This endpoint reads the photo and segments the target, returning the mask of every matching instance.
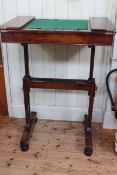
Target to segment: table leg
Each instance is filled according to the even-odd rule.
[[[94,100],[95,94],[94,96],[95,93],[96,92],[92,93],[91,93],[89,97],[89,104],[88,115],[85,115],[84,123],[85,135],[85,147],[84,151],[85,155],[90,156],[92,155],[93,151],[92,135],[92,129],[91,122],[92,118],[93,106]]]
[[[85,115],[84,122],[85,138],[85,147],[84,151],[85,155],[90,156],[92,155],[93,151],[92,135],[92,126],[91,128],[92,116],[93,108],[95,93],[96,87],[95,83],[95,79],[93,78],[94,62],[95,50],[95,46],[91,46],[91,54],[90,69],[89,77],[88,81],[89,80],[92,86],[92,84],[94,85],[93,89],[91,86],[91,88],[88,93],[89,97],[89,102],[88,115]]]
[[[27,80],[29,80],[31,78],[29,74],[29,63],[28,48],[28,44],[23,44],[24,50],[24,55],[25,71],[25,75],[23,79],[23,83],[24,99],[25,111],[26,121],[26,125],[20,142],[20,147],[22,151],[27,151],[29,148],[29,144],[31,137],[34,127],[34,126],[37,121],[37,119],[36,112],[31,112],[30,109],[30,86]]]
[[[40,79],[34,78],[36,79],[30,77],[29,70],[29,61],[28,50],[28,46],[27,44],[23,44],[24,50],[25,72],[25,75],[23,80],[24,98],[25,107],[26,119],[26,125],[20,142],[20,146],[22,151],[27,151],[29,148],[29,144],[32,132],[34,128],[34,126],[37,120],[36,113],[34,112],[30,112],[30,97],[29,95],[31,86],[33,88],[39,88],[41,87],[40,84]],[[93,78],[94,60],[95,50],[95,46],[92,46],[91,49],[91,55],[90,70],[89,79],[87,80],[87,84],[86,83],[85,81],[81,80],[80,79],[79,84],[77,81],[77,89],[81,89],[81,84],[84,83],[82,86],[82,89],[87,85],[88,94],[89,94],[89,104],[88,115],[85,116],[84,124],[85,132],[85,147],[84,151],[85,155],[89,156],[91,155],[93,151],[92,136],[91,122],[92,118],[93,106],[95,94],[96,87],[95,83],[95,79]],[[54,87],[50,86],[46,86],[48,88],[56,88],[57,87],[62,89],[63,87],[64,86],[60,86],[60,82],[61,81],[56,81],[56,82]],[[41,82],[43,85],[42,87],[44,87],[46,81],[47,82],[48,84],[48,79],[45,80],[45,81]],[[65,86],[64,88],[69,90],[69,86]],[[49,82],[52,84],[53,81]],[[75,86],[73,82],[72,81],[75,89]],[[58,82],[59,82],[57,85],[56,83]],[[55,78],[54,82],[56,80]]]

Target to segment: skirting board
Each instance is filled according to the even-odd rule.
[[[117,120],[115,119],[114,112],[113,112],[109,111],[111,112],[106,112],[104,117],[103,128],[113,129],[117,129]]]
[[[84,108],[80,109],[82,108],[65,107],[47,106],[35,106],[31,108],[33,110],[31,111],[36,111],[39,119],[43,119],[58,120],[75,121],[83,121],[84,115],[85,114],[87,114],[87,108]],[[22,105],[18,106],[20,105],[15,105],[11,107],[13,112],[12,117],[23,118],[24,118],[25,115],[24,110],[24,106]],[[97,109],[93,113],[93,122],[98,122],[98,123],[102,122],[103,116],[103,115],[102,111],[101,111]]]

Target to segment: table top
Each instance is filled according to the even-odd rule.
[[[0,26],[0,28],[1,38],[2,42],[28,43],[48,43],[69,44],[84,44],[107,45],[111,45],[113,41],[113,37],[115,33],[114,27],[108,19],[109,18],[94,17],[84,20],[79,19],[77,20],[73,20],[69,19],[65,20],[61,19],[35,19],[35,17],[31,16],[19,16],[7,22]]]
[[[111,32],[109,31],[113,32],[114,30],[114,28],[110,21],[109,22],[108,18],[96,17],[91,17],[90,19],[82,20],[74,20],[66,19],[68,20],[58,19],[35,19],[35,17],[31,16],[19,16],[1,25],[0,26],[0,30],[19,30],[24,29],[45,29],[52,30],[50,29],[58,30],[56,29],[63,30],[74,30],[72,31],[79,30],[98,31],[102,31]]]

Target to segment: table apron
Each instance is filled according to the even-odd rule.
[[[64,44],[72,44],[89,45],[98,45],[103,46],[108,45],[112,45],[113,41],[113,35],[103,35],[99,34],[95,35],[91,33],[90,32],[86,34],[86,33],[84,34],[80,32],[78,33],[65,33],[67,34],[59,33],[48,33],[30,32],[24,32],[10,31],[8,32],[1,32],[1,41],[5,43],[27,43],[31,44],[42,43],[47,43]]]

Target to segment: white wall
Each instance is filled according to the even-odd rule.
[[[111,106],[109,97],[107,95],[107,104],[105,113],[104,117],[103,126],[104,128],[117,129],[117,120],[115,118],[115,113],[111,110]],[[108,63],[108,65],[107,74],[110,70],[110,69],[112,70],[116,68],[117,70],[117,33],[115,36],[115,40],[113,44],[113,49],[111,63],[112,64]],[[117,29],[117,1],[115,1],[117,0],[113,1],[112,7],[112,11],[110,16],[111,20],[115,25],[116,31]],[[115,73],[114,73],[111,75],[109,81],[110,79],[110,88],[113,98],[115,97],[115,92],[117,93],[115,89],[116,82],[117,72]]]
[[[76,19],[80,18],[83,19],[87,19],[91,16],[99,16],[104,17],[109,16],[111,19],[111,8],[113,0],[47,0],[0,0],[0,23],[4,22],[18,15],[32,15],[38,18],[53,18]],[[90,49],[85,46],[77,46],[68,45],[70,46],[62,45],[30,45],[30,63],[31,75],[40,77],[73,78],[88,78]],[[69,120],[82,120],[85,113],[87,113],[88,103],[87,92],[77,91],[43,90],[31,90],[31,105],[34,110],[38,111],[38,115],[42,118],[54,119]],[[7,92],[10,115],[12,116],[23,117],[24,115],[23,95],[22,86],[22,78],[24,74],[23,55],[23,51],[21,45],[9,44],[3,45],[4,57],[4,61],[6,80]],[[95,68],[94,74],[98,88],[96,95],[94,109],[93,120],[99,122],[103,120],[104,112],[105,108],[104,87],[105,78],[107,66],[107,62],[110,58],[109,52],[110,53],[109,49],[102,47],[96,47]]]

